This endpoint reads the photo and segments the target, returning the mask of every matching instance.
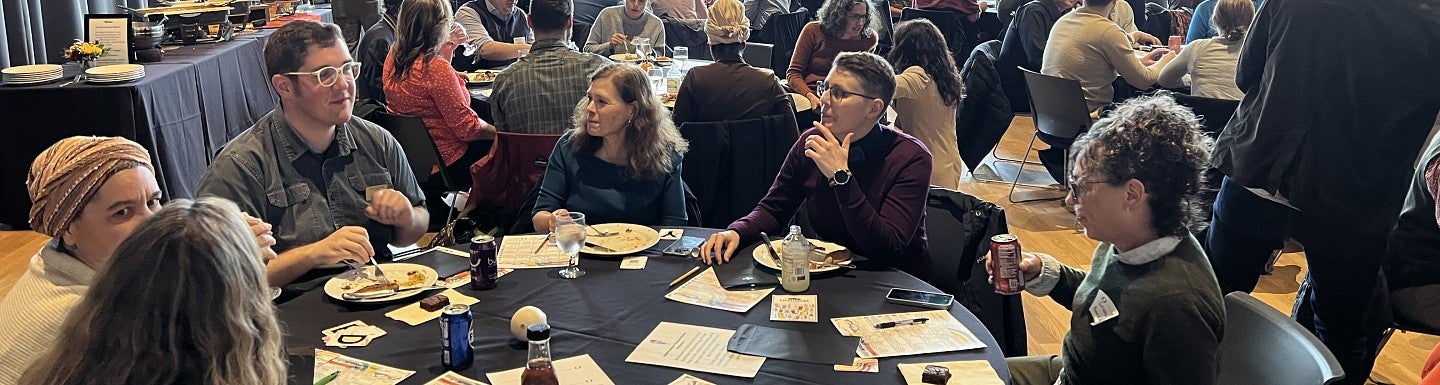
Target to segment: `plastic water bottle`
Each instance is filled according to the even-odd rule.
[[[783,289],[789,292],[803,292],[807,290],[810,284],[809,275],[809,256],[814,248],[802,234],[799,226],[791,225],[789,234],[782,241],[781,272],[780,278]]]

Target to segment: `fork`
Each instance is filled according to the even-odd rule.
[[[598,228],[592,226],[588,226],[587,229],[590,230],[594,230],[597,234],[594,236],[601,237],[605,237],[617,235],[619,233],[612,232],[608,232]]]
[[[392,283],[385,275],[382,269],[378,265],[378,263],[373,257],[370,261],[375,268],[375,274],[376,276],[382,284],[387,284]]]

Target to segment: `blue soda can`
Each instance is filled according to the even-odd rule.
[[[486,234],[479,234],[472,238],[470,245],[470,257],[471,289],[479,291],[497,288],[497,264],[497,246],[493,236]]]
[[[452,304],[443,308],[441,317],[442,337],[442,366],[446,369],[452,371],[459,371],[469,368],[473,362],[473,348],[471,344],[473,337],[471,326],[473,316],[468,305],[458,304]]]

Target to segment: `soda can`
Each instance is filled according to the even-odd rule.
[[[1183,36],[1171,36],[1168,42],[1168,46],[1169,50],[1176,54],[1177,54],[1181,51],[1183,42]]]
[[[471,290],[489,290],[497,287],[497,246],[493,236],[486,234],[480,234],[472,238],[470,245],[470,258]]]
[[[1017,294],[1024,290],[1024,279],[1020,269],[1021,248],[1017,236],[1010,234],[1000,234],[992,237],[990,245],[990,257],[993,261],[992,280],[996,293],[1007,295]]]
[[[471,328],[472,320],[472,314],[468,305],[460,304],[451,304],[442,309],[441,321],[442,337],[442,365],[446,370],[459,371],[469,368],[473,362],[473,348],[471,344],[473,337],[473,332]]]

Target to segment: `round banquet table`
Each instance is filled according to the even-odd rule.
[[[509,329],[509,316],[520,307],[534,304],[545,312],[554,331],[551,341],[554,360],[588,353],[617,384],[666,384],[685,373],[718,384],[903,384],[896,364],[986,359],[1006,385],[1011,380],[997,343],[975,316],[962,306],[951,306],[950,313],[988,346],[982,349],[879,359],[879,373],[835,372],[831,365],[767,359],[754,379],[624,362],[640,341],[663,321],[735,330],[745,323],[788,330],[837,333],[829,318],[929,310],[884,302],[888,289],[896,287],[939,292],[935,287],[899,270],[859,263],[859,268],[846,272],[815,276],[806,294],[818,295],[818,323],[769,321],[769,297],[744,314],[697,306],[664,299],[670,282],[700,262],[696,259],[663,255],[659,252],[672,241],[664,240],[637,255],[650,256],[644,270],[619,270],[620,258],[581,256],[580,267],[589,273],[575,280],[559,279],[556,269],[520,269],[500,278],[496,289],[472,292],[467,285],[455,290],[480,300],[472,305],[475,363],[460,374],[489,383],[484,374],[524,366],[527,346],[514,338]],[[440,362],[440,321],[436,319],[414,327],[386,317],[384,313],[415,302],[434,292],[382,304],[354,304],[330,298],[318,287],[278,305],[288,351],[293,354],[319,348],[389,366],[417,372],[401,384],[422,384],[446,372]],[[321,330],[358,319],[388,332],[364,347],[340,348],[323,346]],[[433,250],[404,261],[434,267],[443,277],[467,270],[469,259]],[[291,384],[310,384],[310,368],[293,368]],[[754,263],[748,247],[739,251],[732,263]],[[684,235],[706,237],[717,229],[686,228]],[[292,356],[292,365],[313,365],[313,360],[298,361]],[[790,294],[777,287],[774,294]],[[466,244],[454,248],[467,252]]]

